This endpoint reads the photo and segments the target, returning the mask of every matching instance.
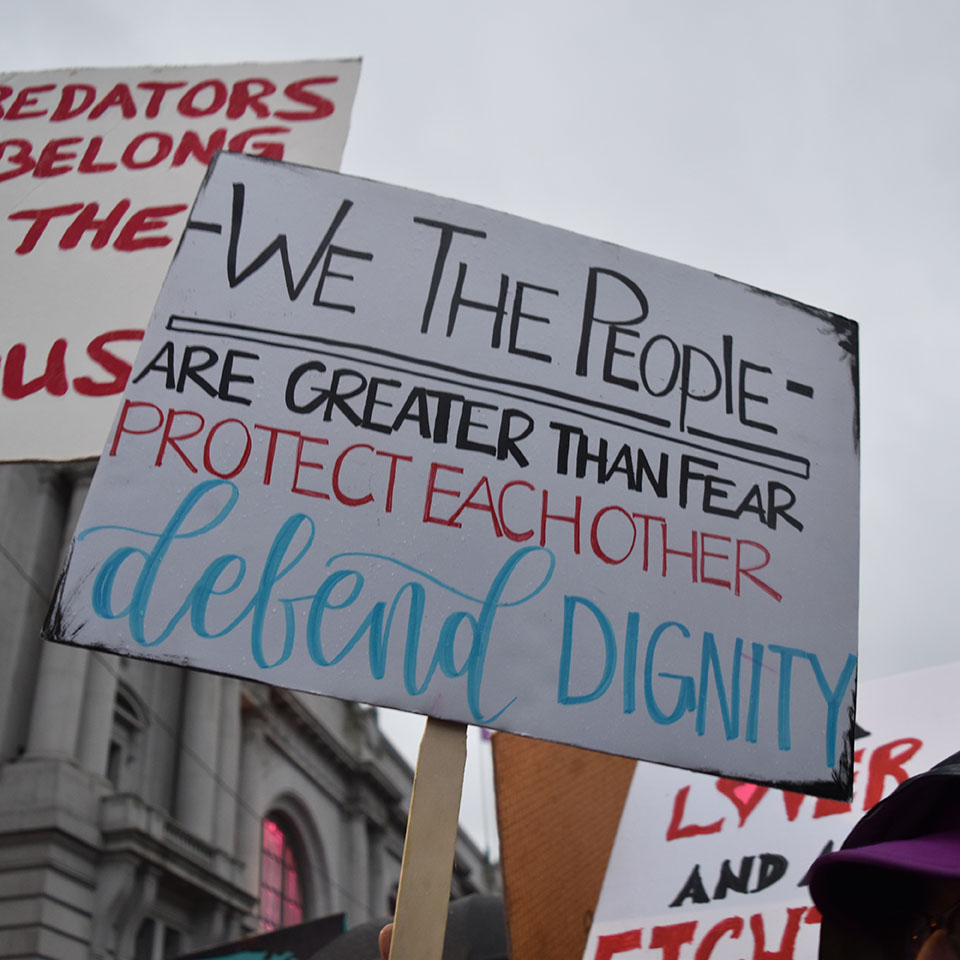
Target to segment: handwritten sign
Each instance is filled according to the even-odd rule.
[[[50,637],[698,769],[840,795],[849,789],[856,641],[858,494],[856,325],[714,275],[480,208],[381,184],[222,153],[202,186],[103,453],[48,632]]]
[[[861,729],[855,745],[857,777],[852,803],[810,798],[737,781],[638,765],[622,817],[584,956],[585,960],[605,960],[622,955],[637,960],[668,957],[722,960],[774,956],[789,960],[816,956],[821,920],[809,896],[805,877],[813,860],[824,850],[837,849],[860,817],[906,778],[928,769],[956,750],[954,698],[960,676],[960,663],[863,683],[857,707]]]
[[[210,160],[220,148],[336,169],[340,162],[359,74],[359,60],[157,68],[135,68],[0,74],[0,270],[4,293],[0,316],[0,459],[69,459],[94,456],[100,451],[190,206]]]

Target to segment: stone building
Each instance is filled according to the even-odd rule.
[[[250,933],[341,911],[355,924],[387,915],[398,877],[413,771],[380,732],[373,708],[90,650],[40,642],[38,633],[95,464],[0,464],[0,923],[0,956],[7,958],[128,958],[144,960],[173,956]],[[452,895],[491,890],[498,882],[496,871],[462,832],[458,842]]]

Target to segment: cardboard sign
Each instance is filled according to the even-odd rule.
[[[0,460],[91,458],[99,453],[191,204],[210,160],[219,148],[331,168],[339,167],[359,74],[359,60],[153,68],[93,69],[0,75],[0,274],[4,296],[0,314]]]
[[[775,956],[788,960],[816,957],[821,921],[808,893],[805,874],[819,853],[838,848],[861,815],[908,777],[926,770],[956,751],[954,700],[960,673],[960,663],[862,684],[858,706],[860,733],[856,740],[856,786],[851,804],[781,792],[752,784],[638,764],[621,820],[584,956],[588,960],[657,958],[729,960]]]
[[[387,185],[222,153],[204,183],[162,292],[79,524],[75,551],[48,626],[49,637],[637,757],[836,795],[849,790],[856,639],[858,498],[856,327],[853,323],[713,275],[499,213]]]
[[[511,947],[511,960],[581,960],[636,761],[542,740],[497,733],[492,740],[501,872]]]

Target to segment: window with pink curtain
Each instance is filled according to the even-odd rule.
[[[262,930],[271,930],[303,922],[303,898],[295,846],[291,830],[285,828],[282,822],[272,816],[264,818],[263,827],[260,890],[260,925]]]

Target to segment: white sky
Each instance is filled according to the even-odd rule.
[[[362,57],[364,64],[342,171],[483,204],[721,273],[856,319],[861,325],[862,506],[861,595],[861,677],[869,678],[956,659],[954,541],[960,541],[960,513],[953,503],[960,466],[957,443],[960,270],[960,5],[954,0],[727,0],[593,0],[587,3],[488,0],[470,5],[441,0],[306,2],[78,0],[0,0],[0,71],[61,67]],[[492,829],[488,748],[474,740],[462,814],[481,847]],[[387,726],[411,758],[422,720],[409,718]]]

